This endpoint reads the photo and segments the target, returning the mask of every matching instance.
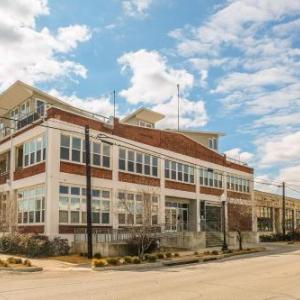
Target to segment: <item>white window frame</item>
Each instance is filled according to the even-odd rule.
[[[74,135],[62,132],[60,136],[60,161],[64,161],[69,162],[76,164],[81,164],[81,165],[85,164],[85,146],[84,139],[76,135]],[[112,167],[112,149],[110,145],[102,142],[101,141],[91,140],[90,143],[91,165],[92,167],[99,168],[109,169],[109,171]],[[94,152],[94,143],[100,145],[100,165],[96,164],[94,164]],[[68,157],[70,158],[66,159],[61,157],[61,148],[68,149]],[[73,139],[79,139],[80,141],[80,149],[73,149]],[[73,160],[72,154],[72,150],[79,151],[79,161]],[[68,137],[69,141],[69,145],[68,147],[64,146],[62,146],[62,136]],[[104,157],[109,158],[109,167],[105,166],[104,167],[103,160],[104,162]]]
[[[187,184],[191,184],[195,185],[195,167],[191,165],[185,164],[181,162],[177,161],[169,160],[165,160],[165,177],[167,180],[185,183]],[[180,176],[182,179],[178,178],[180,173],[182,175]],[[174,174],[175,171],[175,178],[172,178]],[[187,175],[187,182],[185,179]],[[166,174],[168,173],[169,175]]]
[[[159,158],[150,154],[139,151],[132,149],[121,147],[119,147],[118,154],[118,167],[119,171],[127,173],[134,174],[142,176],[157,178],[159,178]],[[137,172],[137,164],[141,164],[142,166],[142,172]],[[121,168],[120,167],[120,161],[124,161],[125,163],[125,169]],[[146,174],[145,169],[146,171],[146,167],[150,167],[150,174]],[[137,161],[138,155],[142,155],[142,161]],[[132,165],[133,163],[133,171],[129,170],[129,164]],[[125,158],[120,156],[121,152],[125,152]],[[150,163],[146,162],[146,157],[150,157]],[[129,160],[129,153],[133,153],[133,158],[132,156]],[[157,161],[157,165],[154,164],[155,158]],[[157,170],[156,175],[154,173],[154,168]]]

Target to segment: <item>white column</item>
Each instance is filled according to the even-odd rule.
[[[196,219],[196,224],[195,228],[198,233],[201,230],[200,225],[200,200],[201,202],[200,195],[200,172],[199,167],[198,169],[196,164],[195,169],[195,176],[194,178],[196,186],[196,215],[195,213]]]
[[[160,200],[159,211],[158,222],[162,229],[163,232],[165,228],[165,196],[166,198],[165,191],[165,160],[161,157],[159,161],[160,161],[159,167],[160,181]]]
[[[112,179],[113,183],[112,194],[111,202],[112,201],[111,209],[112,211],[111,215],[112,221],[112,225],[113,229],[119,228],[118,227],[118,203],[117,199],[118,187],[118,167],[119,153],[118,146],[113,144],[112,149],[112,158],[111,162],[112,166]]]
[[[59,185],[60,163],[60,131],[55,129],[47,128],[46,132],[47,138],[46,163],[46,172],[45,195],[45,234],[52,238],[59,234]]]

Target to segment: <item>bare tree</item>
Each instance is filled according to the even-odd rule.
[[[135,248],[139,257],[143,258],[145,253],[152,245],[154,243],[156,234],[159,230],[158,218],[159,212],[159,203],[158,188],[147,185],[140,185],[138,190],[131,192],[119,192],[118,199],[118,214],[124,215],[126,226],[130,231],[131,237],[129,241],[128,240],[129,245]]]
[[[244,236],[244,232],[251,231],[252,229],[252,208],[251,206],[241,202],[237,202],[231,203],[229,201],[228,206],[228,219],[229,231],[234,231],[237,233],[237,237],[239,245],[239,249],[242,250],[243,248]]]

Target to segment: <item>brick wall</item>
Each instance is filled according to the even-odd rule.
[[[165,183],[165,188],[172,189],[180,190],[190,192],[195,192],[196,190],[196,186],[192,184],[190,184],[179,182],[172,181],[166,180]]]
[[[67,162],[60,162],[60,171],[65,173],[81,175],[85,176],[86,172],[86,168],[85,165],[83,165]],[[110,170],[102,168],[91,167],[91,176],[93,177],[107,179],[111,180],[112,178],[112,170]]]
[[[83,126],[88,125],[93,129],[106,133],[110,133],[117,136],[149,145],[164,149],[210,162],[248,173],[253,175],[253,168],[233,163],[226,160],[226,157],[207,148],[180,133],[146,128],[119,123],[118,119],[115,119],[114,128],[110,128],[100,121],[93,120],[54,108],[50,108],[48,111],[48,118],[55,118],[67,122]]]
[[[18,226],[18,231],[21,233],[26,233],[43,234],[44,232],[44,225],[25,225],[21,226]]]
[[[45,162],[43,162],[32,166],[21,169],[19,169],[14,172],[14,180],[17,180],[32,176],[45,172]]]
[[[200,186],[200,193],[203,194],[213,195],[220,196],[224,193],[224,190],[223,189],[219,189],[208,187]]]
[[[87,227],[83,225],[59,225],[59,234],[74,234],[76,229],[83,229]],[[113,228],[110,226],[94,226],[93,224],[93,228]]]
[[[247,200],[251,200],[251,195],[248,193],[243,193],[232,191],[227,191],[227,197],[230,198],[240,199]]]
[[[139,184],[144,185],[155,186],[159,187],[160,185],[160,179],[158,178],[149,177],[145,176],[127,173],[121,172],[119,172],[118,175],[118,180],[124,182]]]
[[[9,174],[8,173],[6,174],[0,175],[0,184],[5,184],[6,182],[9,178]]]

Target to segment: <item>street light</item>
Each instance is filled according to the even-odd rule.
[[[225,199],[222,199],[222,212],[223,228],[223,240],[222,251],[227,251],[228,249],[226,234],[226,215],[225,211],[226,201]]]

